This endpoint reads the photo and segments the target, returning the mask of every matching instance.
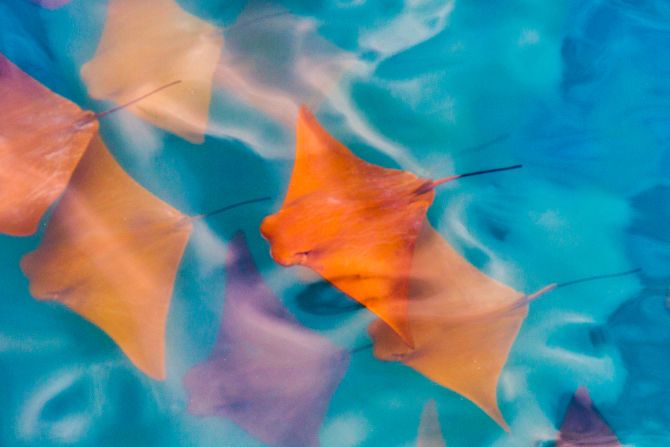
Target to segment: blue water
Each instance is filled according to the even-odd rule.
[[[251,60],[250,80],[299,102],[318,96],[316,112],[323,125],[354,152],[369,161],[431,177],[522,162],[524,170],[454,183],[440,190],[428,217],[446,239],[483,272],[528,293],[548,283],[641,267],[641,274],[560,289],[533,303],[500,380],[497,398],[512,430],[506,434],[473,404],[401,365],[378,362],[368,350],[354,355],[347,374],[334,395],[320,434],[322,446],[415,446],[419,417],[426,401],[435,399],[448,446],[534,446],[554,439],[571,393],[580,385],[587,387],[595,404],[624,444],[638,447],[670,445],[670,316],[665,304],[670,273],[670,3],[659,0],[492,1],[480,0],[330,0],[255,2],[212,0],[181,0],[184,9],[226,28],[227,64],[235,71]],[[123,167],[147,188],[186,214],[197,214],[238,200],[270,194],[276,202],[244,208],[198,224],[180,269],[168,321],[168,380],[157,383],[139,373],[103,332],[59,305],[33,300],[18,266],[20,258],[39,244],[40,234],[29,238],[0,237],[0,442],[1,446],[256,446],[261,445],[229,420],[189,416],[181,381],[186,371],[208,355],[218,331],[223,301],[225,245],[235,231],[244,230],[266,281],[300,322],[348,349],[367,344],[367,311],[319,315],[300,307],[298,298],[305,287],[299,272],[275,265],[258,230],[261,219],[278,207],[288,181],[294,149],[293,129],[219,84],[212,99],[209,134],[203,146],[195,146],[123,112],[102,121],[102,136]],[[42,10],[23,0],[0,0],[0,50],[40,82],[84,107],[102,111],[111,105],[89,99],[79,74],[79,67],[93,56],[104,23],[106,1],[76,0],[56,11]],[[295,69],[299,60],[314,68],[328,60],[340,74],[334,82],[309,84],[309,70]],[[289,13],[235,28],[239,18],[271,7]],[[342,296],[327,287],[319,289],[323,299]],[[274,43],[274,48],[244,44],[255,40]]]

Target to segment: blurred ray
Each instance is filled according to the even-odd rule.
[[[262,221],[261,232],[270,243],[272,257],[283,266],[304,265],[317,272],[339,289],[365,306],[392,327],[410,347],[413,343],[405,309],[409,275],[415,243],[423,224],[426,213],[434,198],[434,189],[441,184],[464,177],[519,168],[514,166],[451,176],[437,180],[422,179],[408,172],[376,166],[359,158],[322,128],[314,116],[303,106],[298,119],[297,129],[296,158],[290,183],[281,210]]]
[[[191,369],[183,380],[189,397],[189,411],[197,415],[229,418],[266,444],[281,446],[318,446],[318,433],[330,399],[348,364],[348,354],[332,345],[327,339],[303,327],[294,319],[265,285],[255,266],[242,234],[238,233],[230,243],[228,259],[226,295],[220,333],[214,349],[207,360]]]
[[[217,84],[225,93],[269,117],[286,127],[293,126],[300,104],[306,103],[315,108],[333,90],[344,75],[356,62],[354,55],[339,49],[318,35],[315,21],[294,15],[280,8],[252,3],[242,11],[236,22],[225,30],[226,41],[221,62],[215,76]],[[226,114],[220,114],[209,130],[215,134],[225,134],[231,120]]]
[[[59,301],[101,328],[116,342],[134,364],[153,379],[165,379],[165,326],[176,273],[192,229],[191,221],[181,213],[151,194],[127,175],[114,159],[100,138],[96,137],[75,172],[69,188],[53,213],[39,248],[22,259],[21,266],[29,280],[31,294],[39,299]]]
[[[212,86],[212,78],[220,57],[223,44],[223,36],[220,30],[209,23],[187,13],[173,0],[154,0],[147,2],[132,0],[109,0],[108,15],[99,45],[93,58],[82,66],[81,74],[91,96],[97,99],[111,100],[118,104],[124,103],[136,97],[142,92],[181,79],[181,84],[130,107],[130,111],[155,125],[195,143],[203,142],[207,126]]]
[[[527,311],[527,307],[521,293],[481,273],[452,248],[426,221],[417,241],[409,276],[421,280],[410,282],[407,313],[409,323],[415,342],[414,349],[408,347],[381,319],[370,323],[369,331],[374,343],[374,355],[382,360],[400,361],[441,385],[467,397],[503,427],[508,428],[497,405],[497,382]]]
[[[407,287],[406,273],[409,269],[413,247],[426,211],[433,200],[434,192],[430,190],[415,194],[427,181],[406,172],[388,169],[370,164],[358,158],[322,128],[311,113],[302,108],[297,125],[296,159],[292,176],[282,209],[262,221],[261,232],[270,242],[273,259],[283,265],[305,265],[315,270],[345,293],[361,303],[389,324],[411,345],[412,339],[402,307]],[[388,306],[393,297],[393,310]]]
[[[559,437],[556,443],[556,447],[621,447],[622,445],[610,427],[606,423],[593,405],[587,390],[582,387],[577,390],[571,400],[561,427]]]
[[[83,110],[68,100],[52,92],[21,70],[0,53],[0,96],[3,102],[3,112],[0,124],[0,233],[23,236],[33,234],[46,210],[63,192],[75,168],[98,129],[98,122],[93,112]]]

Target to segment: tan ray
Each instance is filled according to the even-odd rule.
[[[59,301],[98,326],[114,340],[138,368],[154,379],[165,379],[165,333],[167,316],[177,270],[192,229],[191,220],[152,194],[128,176],[111,155],[100,138],[96,137],[77,168],[67,191],[55,209],[39,248],[22,259],[21,266],[30,281],[30,292],[38,299]]]
[[[186,12],[173,0],[109,0],[107,18],[100,42],[93,58],[81,67],[81,74],[91,96],[98,99],[110,100],[120,104],[128,102],[142,93],[178,80],[180,84],[129,107],[132,112],[155,125],[193,142],[203,142],[207,126],[212,88],[212,79],[219,60],[223,44],[223,33],[216,27]]]
[[[411,270],[407,313],[409,324],[415,343],[415,348],[411,349],[385,324],[378,320],[370,324],[369,332],[374,342],[374,355],[382,360],[401,361],[435,382],[468,398],[506,429],[506,424],[497,404],[497,382],[520,327],[527,313],[527,306],[523,294],[483,274],[456,252],[426,221],[416,244]]]

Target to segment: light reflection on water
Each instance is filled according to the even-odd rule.
[[[207,355],[216,338],[223,299],[225,245],[235,231],[243,228],[267,283],[303,324],[322,333],[338,345],[353,348],[368,343],[366,328],[371,316],[363,309],[321,314],[302,307],[297,299],[308,285],[298,272],[276,267],[257,231],[261,218],[278,207],[290,172],[294,141],[291,117],[298,103],[312,104],[326,128],[365,160],[433,177],[518,162],[526,166],[519,172],[457,182],[439,191],[430,220],[457,250],[484,272],[520,290],[533,291],[546,284],[606,272],[642,267],[643,275],[581,285],[554,292],[533,304],[501,378],[497,397],[513,431],[507,435],[472,404],[401,366],[376,362],[367,351],[353,355],[349,371],[332,400],[320,437],[324,446],[413,445],[424,402],[435,398],[448,446],[527,446],[553,439],[571,392],[582,384],[625,444],[654,447],[669,441],[670,414],[665,405],[670,328],[665,304],[670,266],[667,184],[670,92],[667,88],[670,9],[664,1],[585,0],[570,2],[516,0],[512,2],[421,0],[367,2],[334,0],[225,3],[213,0],[188,0],[182,6],[231,30],[211,110],[211,124],[205,145],[195,147],[123,113],[102,123],[102,132],[119,161],[142,184],[183,211],[194,214],[245,198],[273,193],[277,203],[237,211],[199,225],[181,266],[168,325],[168,380],[161,385],[141,376],[102,333],[60,306],[32,301],[18,266],[19,258],[38,244],[39,236],[25,239],[0,238],[0,378],[4,404],[0,408],[0,445],[260,445],[231,422],[188,416],[180,378]],[[106,1],[76,0],[57,12],[40,11],[23,0],[5,0],[0,6],[0,49],[43,83],[83,105],[103,111],[107,105],[87,99],[78,71],[93,53],[104,19]],[[283,14],[234,28],[237,17],[256,17],[269,8]],[[270,41],[280,49],[271,51],[261,43]]]

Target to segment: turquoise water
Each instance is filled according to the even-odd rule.
[[[182,7],[225,28],[226,48],[222,63],[260,87],[314,107],[322,124],[361,158],[389,167],[398,167],[432,178],[494,166],[524,163],[522,171],[455,182],[440,190],[428,217],[454,247],[485,273],[527,293],[550,283],[641,267],[641,274],[560,289],[533,303],[500,379],[497,398],[512,430],[507,434],[474,405],[402,365],[378,362],[368,350],[356,353],[331,402],[319,435],[323,446],[415,446],[420,413],[428,399],[435,399],[448,446],[533,446],[554,440],[569,398],[580,384],[587,387],[595,404],[623,442],[636,447],[670,445],[669,379],[670,317],[665,306],[670,268],[669,186],[670,96],[670,6],[664,1],[588,0],[573,1],[343,0],[252,2],[213,0],[181,0]],[[0,237],[0,446],[257,446],[261,444],[229,420],[191,416],[187,411],[182,376],[210,353],[217,334],[224,300],[226,244],[237,230],[243,230],[265,280],[298,320],[347,350],[368,344],[367,325],[373,318],[366,310],[323,314],[299,304],[307,285],[300,272],[275,265],[258,230],[262,218],[279,207],[288,181],[294,150],[294,130],[269,109],[256,106],[221,81],[213,95],[207,140],[195,146],[123,112],[102,121],[102,136],[125,169],[148,189],[186,214],[195,214],[248,198],[271,194],[275,202],[250,206],[198,223],[179,271],[168,322],[166,382],[154,382],[136,370],[106,334],[62,306],[33,300],[19,266],[20,258],[39,244],[40,234],[27,238]],[[57,11],[42,10],[23,0],[0,0],[0,51],[45,85],[85,107],[102,112],[111,105],[88,98],[78,70],[94,53],[105,20],[105,1],[75,0]],[[317,288],[316,300],[348,299],[328,286]],[[338,73],[332,82],[323,73]]]

